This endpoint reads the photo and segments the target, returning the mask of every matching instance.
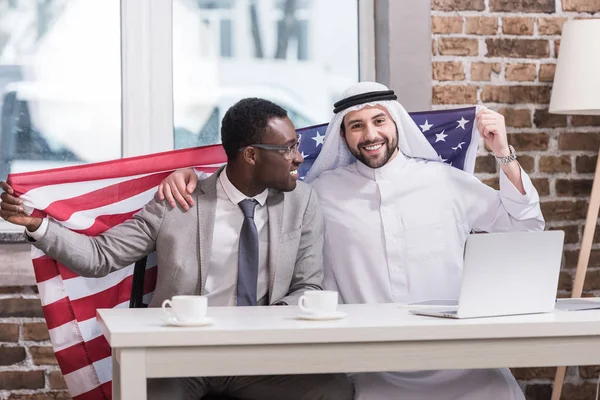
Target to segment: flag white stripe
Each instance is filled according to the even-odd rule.
[[[43,306],[53,303],[68,296],[67,292],[64,287],[61,283],[62,279],[60,276],[56,276],[43,282],[37,283],[41,302]]]
[[[112,380],[112,360],[110,356],[93,363],[97,373],[101,385]]]
[[[90,364],[77,370],[63,376],[69,389],[71,396],[74,397],[90,391],[99,386],[99,382],[95,379],[96,373],[94,364]],[[103,363],[99,365],[103,367]]]
[[[124,268],[113,272],[100,279],[96,278],[81,277],[81,276],[63,280],[64,285],[71,300],[76,300],[93,295],[115,286],[129,276],[133,274],[134,268],[134,263]]]
[[[102,335],[102,333],[98,323],[96,317],[83,321],[79,322],[79,330],[85,342],[92,340]]]
[[[76,320],[72,320],[60,326],[53,328],[49,330],[50,338],[55,352],[68,348],[81,342],[82,340],[78,329]]]
[[[91,227],[94,223],[96,218],[101,215],[110,215],[127,213],[141,208],[152,199],[156,191],[156,187],[153,188],[134,196],[115,203],[89,210],[73,213],[68,220],[60,223],[66,228],[74,230],[82,230]]]
[[[45,210],[51,203],[80,196],[109,186],[155,174],[155,173],[106,179],[83,181],[60,184],[48,185],[35,188],[25,193],[20,197],[26,202],[34,205],[37,210]]]
[[[41,250],[32,245],[31,248],[31,256],[32,260],[39,258],[45,255]]]

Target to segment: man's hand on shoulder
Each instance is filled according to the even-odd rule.
[[[198,178],[193,168],[188,168],[186,169],[181,169],[173,172],[159,184],[157,195],[159,200],[166,200],[172,208],[176,208],[176,201],[186,211],[195,204],[191,195],[194,191],[198,182]]]
[[[4,191],[0,196],[1,201],[0,204],[0,216],[5,220],[11,223],[25,227],[30,231],[36,231],[42,223],[42,219],[40,218],[30,216],[25,213],[22,204],[22,200],[14,195],[14,191],[12,187],[5,182],[0,182],[0,188]]]

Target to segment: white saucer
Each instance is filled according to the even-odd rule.
[[[310,314],[306,313],[298,314],[297,317],[298,319],[318,321],[330,320],[334,320],[341,319],[347,316],[347,314],[343,312],[339,311],[335,311],[337,312],[322,314]]]
[[[183,327],[197,327],[206,326],[214,324],[214,319],[209,317],[204,318],[199,320],[187,321],[180,321],[175,318],[164,318],[163,321],[165,325]]]

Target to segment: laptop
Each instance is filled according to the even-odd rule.
[[[414,314],[458,319],[540,313],[545,313],[554,311],[560,271],[564,238],[564,231],[553,231],[474,234],[468,236],[465,248],[463,272],[458,306],[452,307],[434,306],[409,309]]]

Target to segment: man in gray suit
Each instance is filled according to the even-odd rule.
[[[13,196],[12,188],[4,182],[0,183],[2,189],[0,215],[7,221],[27,227],[26,237],[33,245],[82,276],[100,277],[127,266],[156,250],[159,269],[156,289],[150,306],[155,307],[174,295],[207,295],[210,306],[261,305],[277,305],[296,304],[304,290],[321,289],[322,279],[323,222],[315,193],[309,186],[297,181],[297,169],[303,160],[298,151],[298,139],[294,127],[285,110],[266,100],[253,98],[241,100],[228,110],[222,121],[222,143],[227,155],[227,165],[199,183],[192,195],[192,212],[168,207],[165,201],[155,198],[131,219],[93,238],[67,230],[53,220],[30,217],[24,214],[21,200]],[[317,375],[205,378],[181,378],[171,382],[185,399],[198,399],[208,394],[224,395],[242,399],[353,399],[353,387],[344,374]]]

